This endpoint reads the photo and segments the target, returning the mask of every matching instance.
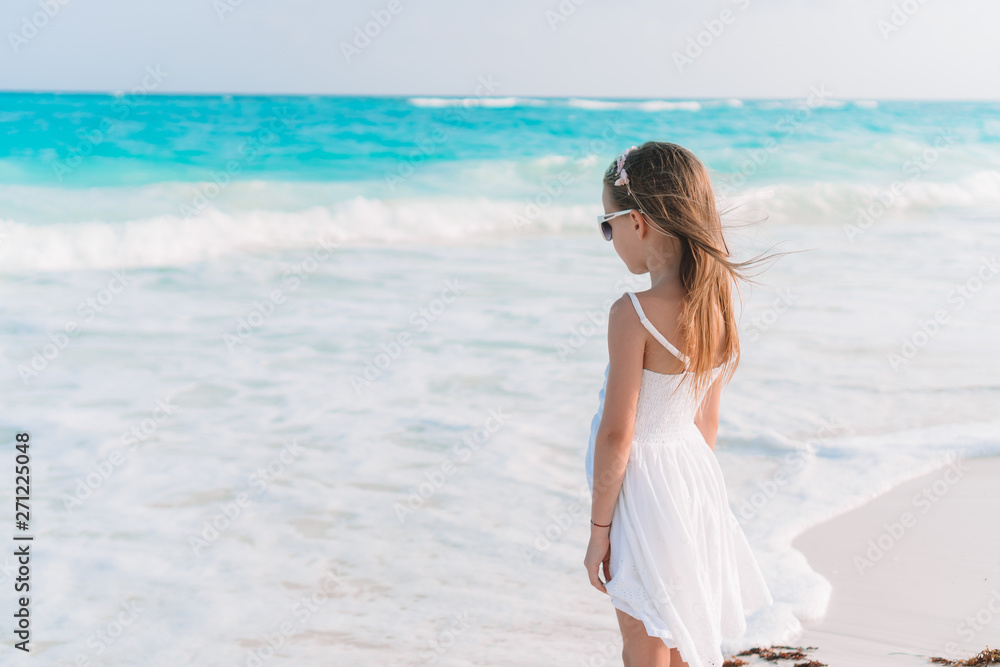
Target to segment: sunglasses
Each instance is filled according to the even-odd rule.
[[[612,227],[608,221],[613,218],[630,212],[635,209],[628,209],[614,213],[599,215],[597,217],[601,230],[605,239],[608,241],[612,241]]]

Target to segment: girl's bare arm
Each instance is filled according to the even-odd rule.
[[[596,436],[593,467],[594,487],[592,502],[592,521],[601,524],[610,524],[618,498],[630,452],[645,350],[645,331],[627,295],[622,295],[609,309],[608,335],[609,367],[603,412]]]

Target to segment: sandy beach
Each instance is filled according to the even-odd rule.
[[[945,467],[906,482],[866,504],[804,532],[792,544],[803,552],[813,567],[831,582],[834,591],[825,617],[804,624],[806,630],[793,644],[818,647],[808,655],[831,666],[874,667],[930,664],[928,659],[938,656],[958,661],[975,655],[986,648],[1000,648],[1000,462],[1000,458],[958,459]]]

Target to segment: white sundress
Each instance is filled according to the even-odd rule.
[[[643,368],[628,464],[610,527],[610,579],[605,586],[615,607],[644,623],[647,635],[660,637],[668,647],[676,647],[682,659],[692,667],[723,667],[722,638],[740,638],[747,630],[745,615],[774,602],[748,541],[729,504],[723,474],[716,457],[693,420],[704,394],[696,395],[687,383],[671,395],[681,378],[689,373],[663,374]],[[597,430],[603,411],[609,365],[599,397],[601,403],[592,421],[586,464],[588,483],[593,494],[593,456]],[[672,354],[689,366],[689,359],[656,330],[644,314],[635,294],[627,291],[644,327]],[[723,366],[712,370],[716,379]]]

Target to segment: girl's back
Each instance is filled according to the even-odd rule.
[[[700,439],[708,447],[695,423],[695,417],[708,389],[696,390],[691,383],[682,381],[688,373],[684,370],[672,373],[658,372],[643,366],[633,434],[633,451],[638,444],[649,441],[656,445],[666,441],[668,445],[671,440],[667,435],[688,433]],[[642,308],[635,293],[627,292],[643,325],[659,345],[653,346],[663,350],[685,369],[690,362],[689,358],[685,355],[654,327]],[[713,382],[723,368],[720,364],[713,371]]]

